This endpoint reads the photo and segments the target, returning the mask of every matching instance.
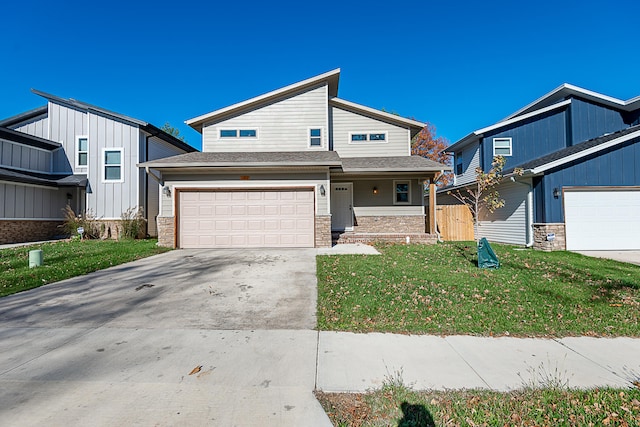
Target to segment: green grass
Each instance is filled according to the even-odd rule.
[[[410,427],[448,426],[640,426],[640,389],[614,389],[608,388],[591,390],[525,389],[508,393],[476,390],[450,391],[414,391],[406,387],[395,385],[386,385],[380,390],[363,394],[345,394],[316,392],[316,396],[335,426],[387,426]]]
[[[432,245],[383,245],[378,248],[383,255],[377,256],[350,255],[318,257],[318,324],[320,329],[362,332],[385,332],[427,334],[452,334],[534,336],[640,336],[640,267],[614,261],[588,257],[568,252],[543,252],[496,244],[492,245],[501,263],[501,268],[494,270],[479,269],[476,265],[477,255],[473,241]]]
[[[65,279],[86,274],[95,271],[164,252],[169,249],[156,246],[157,240],[86,240],[72,239],[72,240],[0,250],[0,296],[5,296]],[[29,250],[41,249],[43,253],[43,265],[39,267],[29,268]]]

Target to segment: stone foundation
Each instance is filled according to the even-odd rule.
[[[158,241],[159,246],[175,248],[176,247],[175,236],[175,217],[162,217],[158,216],[157,219]]]
[[[565,223],[533,223],[534,243],[534,248],[545,251],[551,251],[564,250],[566,249],[565,228]],[[551,240],[547,239],[549,234],[555,234],[554,238]]]
[[[18,243],[49,240],[65,236],[67,234],[62,228],[63,221],[37,220],[0,220],[0,244]]]
[[[357,216],[353,231],[355,233],[373,233],[396,234],[416,233],[421,234],[425,233],[425,215],[412,215],[408,216]]]
[[[332,243],[331,224],[331,215],[325,216],[315,216],[315,247],[331,247]]]
[[[357,243],[370,244],[379,242],[405,244],[435,244],[438,236],[426,233],[367,233],[345,232],[334,232],[332,236],[333,240],[333,244],[340,244]]]

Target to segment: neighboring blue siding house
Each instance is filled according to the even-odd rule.
[[[462,189],[475,179],[475,167],[489,168],[494,155],[506,156],[505,180],[498,188],[507,205],[492,214],[485,212],[481,215],[477,232],[479,236],[493,241],[526,245],[548,250],[562,249],[577,250],[627,250],[640,249],[640,97],[625,101],[565,84],[495,124],[476,131],[448,147],[447,151],[454,154],[455,176],[454,186],[440,191],[439,204],[453,204],[457,202],[446,192]],[[515,167],[524,169],[523,176],[512,176]]]

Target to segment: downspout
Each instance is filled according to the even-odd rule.
[[[525,247],[530,248],[534,245],[533,236],[533,220],[531,216],[531,213],[533,209],[533,185],[528,183],[524,182],[517,181],[515,177],[511,175],[510,179],[513,183],[524,185],[528,187],[527,198],[526,214],[527,232],[526,239],[526,243]]]

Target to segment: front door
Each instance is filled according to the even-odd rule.
[[[331,226],[332,230],[339,231],[353,231],[353,212],[352,183],[331,183],[331,215],[332,213]]]

